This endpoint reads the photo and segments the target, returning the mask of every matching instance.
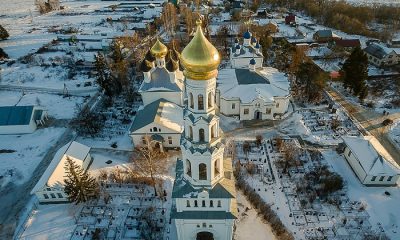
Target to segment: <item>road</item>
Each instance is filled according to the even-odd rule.
[[[59,149],[66,144],[76,138],[76,135],[73,130],[67,124],[67,128],[61,137],[55,143],[48,143],[52,145],[39,164],[33,171],[31,178],[21,185],[16,185],[13,183],[8,184],[5,188],[1,189],[0,194],[0,239],[12,239],[19,221],[19,216],[24,209],[31,198],[30,192],[43,174]],[[100,100],[98,92],[88,101],[87,105],[91,108]]]
[[[383,125],[382,122],[386,119],[390,119],[394,121],[400,118],[400,113],[393,113],[385,116],[381,113],[371,110],[362,107],[354,104],[346,100],[344,96],[340,93],[331,87],[327,87],[326,91],[332,98],[336,102],[343,106],[350,116],[362,129],[360,129],[363,135],[372,135],[377,138],[382,145],[399,165],[400,163],[400,149],[391,141],[388,133],[389,127]]]

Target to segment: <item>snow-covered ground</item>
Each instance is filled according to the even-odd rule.
[[[0,135],[0,149],[15,150],[13,153],[0,153],[0,188],[4,186],[11,181],[16,184],[22,183],[29,179],[31,175],[49,148],[55,143],[65,130],[65,128],[46,128],[37,130],[33,133],[24,135]]]
[[[341,175],[347,183],[348,195],[351,200],[364,202],[368,205],[366,208],[370,216],[370,221],[373,226],[382,226],[388,236],[393,240],[400,239],[400,216],[399,212],[400,192],[400,187],[367,187],[361,184],[359,180],[352,170],[348,163],[346,161],[343,156],[338,155],[335,151],[330,150],[322,152],[325,158],[335,171]],[[390,197],[385,194],[386,191],[390,193]]]
[[[389,130],[389,135],[392,140],[397,145],[400,150],[400,120],[398,120],[392,125],[390,131]]]

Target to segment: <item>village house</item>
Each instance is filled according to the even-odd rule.
[[[52,161],[35,186],[31,191],[31,194],[35,194],[40,204],[41,203],[58,203],[69,202],[68,197],[64,190],[64,181],[66,178],[65,165],[67,159],[71,159],[76,165],[82,168],[86,171],[91,163],[92,162],[92,158],[90,154],[90,147],[89,147],[77,142],[73,141],[60,148],[57,152],[54,157]]]
[[[376,138],[372,136],[354,137],[343,137],[345,147],[343,155],[363,185],[370,186],[396,186],[400,176],[400,168],[398,165],[386,150]]]
[[[295,15],[290,13],[289,15],[285,16],[285,24],[289,25],[296,24],[296,17]]]
[[[316,41],[320,43],[324,43],[334,41],[341,39],[341,37],[337,35],[331,30],[318,30],[318,31],[314,33],[313,38]]]
[[[377,43],[370,43],[364,50],[368,57],[369,63],[379,67],[386,66],[392,66],[398,64],[400,64],[400,51],[396,52],[397,49],[391,49],[386,47],[381,44]]]
[[[0,134],[25,134],[32,133],[36,130],[38,126],[43,125],[45,120],[47,117],[47,111],[41,107],[37,106],[2,106],[0,109]]]

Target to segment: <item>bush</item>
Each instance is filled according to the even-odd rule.
[[[0,25],[0,40],[4,40],[8,38],[9,36],[9,34],[5,28]]]
[[[9,57],[7,53],[1,48],[0,49],[0,60],[8,59]]]
[[[388,126],[393,124],[393,120],[389,119],[385,119],[382,123],[384,126]]]

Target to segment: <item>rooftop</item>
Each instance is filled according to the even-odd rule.
[[[0,126],[21,125],[25,125],[29,124],[31,119],[34,107],[35,106],[3,106],[5,107],[0,107]]]

